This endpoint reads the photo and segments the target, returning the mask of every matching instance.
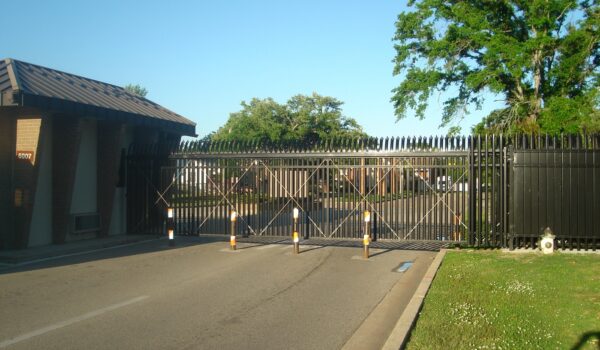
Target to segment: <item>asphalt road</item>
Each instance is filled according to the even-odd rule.
[[[371,260],[361,260],[361,248],[303,246],[301,255],[293,255],[289,245],[240,244],[236,252],[227,251],[227,242],[190,238],[179,242],[177,248],[166,248],[166,241],[156,241],[0,271],[0,348],[19,349],[337,349],[343,347],[396,283],[402,284],[405,295],[381,312],[385,313],[380,324],[369,325],[376,331],[368,344],[374,348],[382,345],[435,254],[430,252],[391,250],[373,250]],[[405,273],[392,272],[402,261],[414,261],[413,267]]]

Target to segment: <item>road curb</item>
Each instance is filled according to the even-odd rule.
[[[384,350],[397,350],[404,347],[419,312],[422,306],[425,297],[438,270],[445,255],[447,250],[442,249],[436,256],[424,276],[411,299],[394,327],[390,335],[382,348]]]

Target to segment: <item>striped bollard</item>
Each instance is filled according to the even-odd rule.
[[[367,209],[364,213],[364,220],[365,226],[363,240],[363,258],[368,260],[369,256],[369,247],[371,239],[370,236],[369,232],[370,224],[370,213]]]
[[[235,224],[237,220],[237,212],[232,210],[230,218],[231,224],[230,242],[230,246],[231,250],[236,250],[236,241]]]
[[[292,237],[294,248],[294,254],[299,254],[299,242],[298,227],[299,209],[294,207],[293,212],[293,224],[294,222],[293,229],[293,233]]]
[[[167,232],[168,236],[169,246],[173,246],[175,245],[174,236],[174,209],[172,208],[167,208],[167,223],[166,228],[167,226]]]

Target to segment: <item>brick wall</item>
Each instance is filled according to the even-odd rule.
[[[16,124],[16,152],[32,152],[33,156],[29,159],[16,159],[14,165],[14,193],[13,197],[14,213],[14,231],[16,238],[15,246],[19,248],[23,248],[27,247],[29,239],[29,230],[31,223],[38,171],[37,162],[39,158],[40,144],[40,137],[43,123],[41,118],[31,118],[27,119],[17,119]]]
[[[37,118],[33,119],[17,119],[17,130],[16,151],[28,151],[35,152],[31,164],[35,165],[37,157],[38,158],[37,152],[39,141],[40,130],[42,122],[42,118]]]
[[[53,162],[52,173],[52,201],[53,243],[64,243],[66,239],[69,227],[69,215],[71,204],[74,184],[77,161],[79,153],[81,134],[81,120],[77,118],[73,118],[64,116],[55,116],[53,119],[53,141],[52,158]]]

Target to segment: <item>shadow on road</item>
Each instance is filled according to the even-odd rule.
[[[109,247],[97,247],[89,249],[83,249],[77,252],[72,251],[54,254],[50,252],[48,256],[25,259],[25,261],[13,264],[4,264],[0,265],[0,275],[44,269],[84,263],[101,260],[118,258],[135,255],[152,253],[169,250],[181,249],[192,246],[211,243],[215,242],[226,241],[227,236],[218,236],[190,237],[182,236],[176,238],[175,246],[169,246],[168,240],[164,239],[152,239],[121,245],[117,245]],[[52,246],[44,248],[51,251]],[[60,247],[57,247],[57,252],[60,252]]]
[[[167,239],[151,239],[133,243],[108,247],[102,247],[84,248],[77,251],[67,250],[59,246],[55,246],[56,251],[52,253],[53,246],[43,248],[49,251],[45,256],[20,257],[20,261],[14,264],[6,264],[0,265],[0,275],[85,263],[100,260],[117,258],[141,254],[153,253],[168,250],[180,249],[192,246],[217,242],[229,242],[229,235],[201,235],[197,236],[178,236],[175,240],[175,246],[170,246]],[[371,243],[370,248],[375,249],[384,249],[380,252],[374,252],[371,256],[381,255],[393,250],[438,251],[448,245],[449,241],[413,241],[379,240]],[[310,246],[300,251],[306,252],[327,247],[341,247],[362,248],[362,240],[313,238],[301,240],[301,246]],[[277,244],[292,246],[292,239],[279,236],[254,236],[246,237],[238,236],[237,243],[250,244],[236,248],[242,250],[264,245]]]

